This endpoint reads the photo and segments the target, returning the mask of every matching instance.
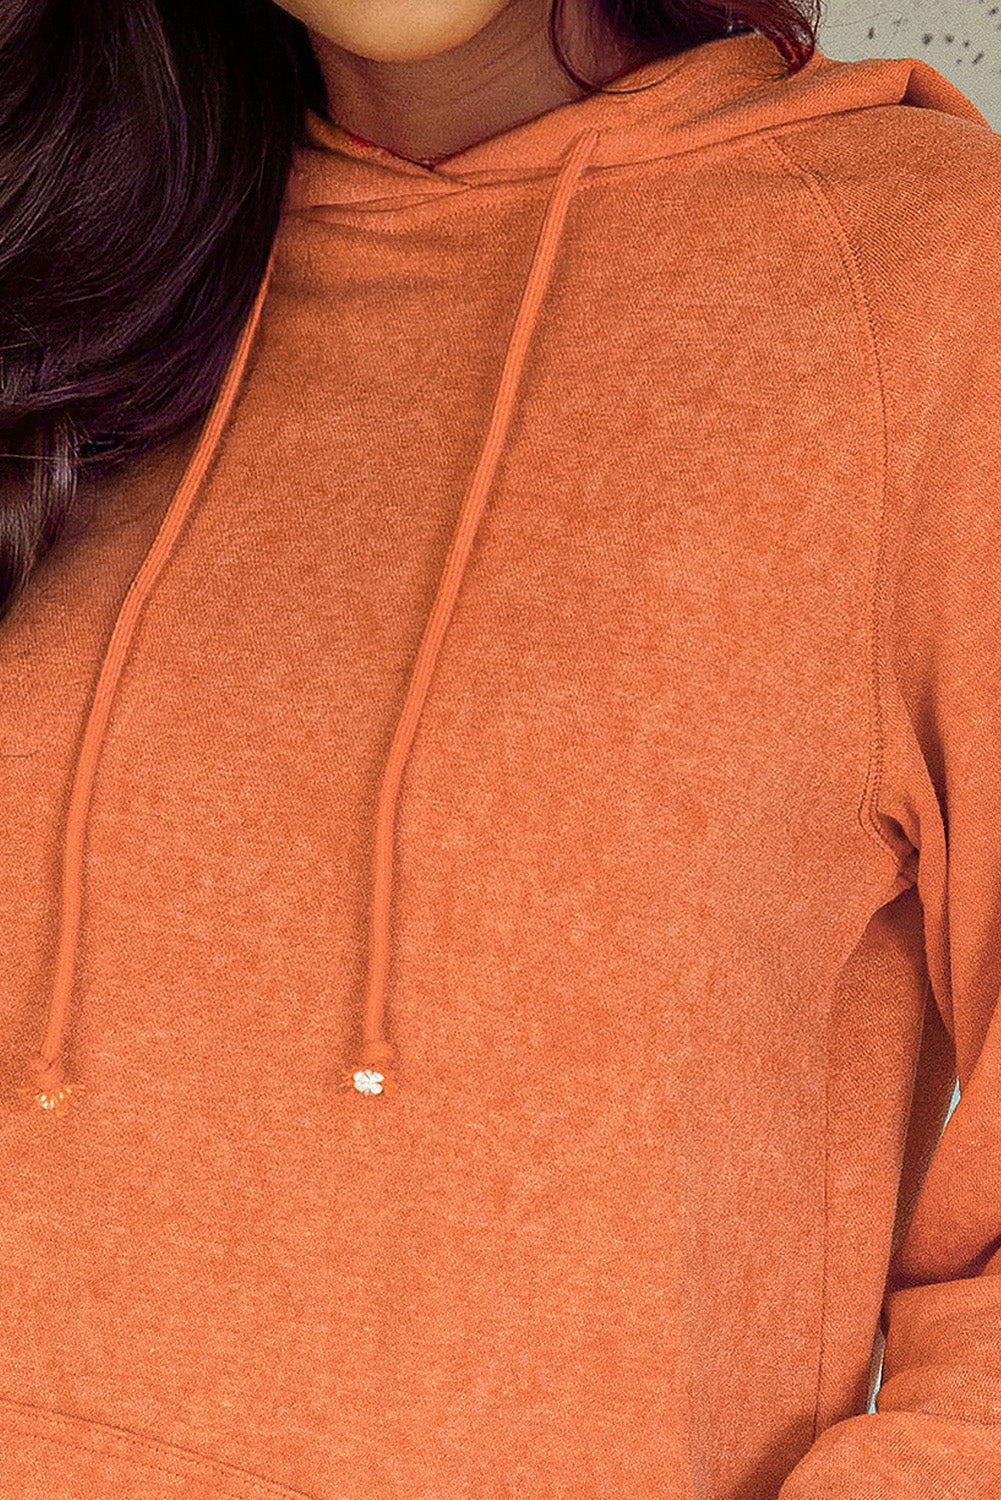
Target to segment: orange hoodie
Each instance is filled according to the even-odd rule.
[[[93,523],[50,555],[0,631],[4,1075],[0,1239],[0,1498],[7,1500],[952,1500],[1001,1496],[1001,675],[998,382],[1001,141],[959,90],[917,59],[813,62],[790,79],[768,40],[754,33],[715,41],[615,81],[643,91],[570,103],[425,168],[312,118],[313,145],[299,150],[269,270],[209,419],[131,474],[95,488]]]

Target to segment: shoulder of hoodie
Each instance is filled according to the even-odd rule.
[[[1001,425],[996,412],[1001,383],[1001,135],[977,121],[931,109],[889,104],[835,114],[774,131],[774,142],[826,228],[832,253],[839,253],[853,282],[859,328],[868,328],[871,339],[859,344],[861,358],[875,357],[887,426],[890,483],[886,490],[886,519],[905,560],[905,596],[932,595],[946,583],[958,599],[957,571],[968,570],[970,580],[983,575],[984,563],[966,556],[979,550],[996,561],[1001,547],[1001,489]]]
[[[997,369],[999,343],[991,344],[990,333],[1001,339],[1001,135],[983,123],[936,109],[893,103],[862,107],[776,128],[768,136],[785,160],[788,171],[814,199],[818,214],[827,216],[832,236],[842,237],[855,262],[876,332],[890,338],[901,328],[910,336],[944,318],[958,335],[968,335]]]

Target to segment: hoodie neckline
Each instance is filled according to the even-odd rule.
[[[327,207],[396,208],[449,195],[456,190],[486,183],[525,182],[560,171],[573,141],[590,129],[598,133],[591,166],[655,159],[670,150],[669,133],[679,131],[674,148],[680,149],[687,124],[692,148],[729,132],[721,128],[726,112],[742,105],[754,110],[753,97],[785,74],[785,66],[771,42],[756,32],[708,41],[676,55],[648,61],[604,86],[608,91],[568,102],[468,146],[428,166],[364,139],[308,109],[305,116],[307,149],[297,155],[286,192],[285,211],[322,214]],[[788,81],[788,87],[824,64],[817,52],[803,70]]]
[[[605,85],[607,91],[568,102],[463,149],[429,167],[365,141],[308,109],[306,116],[306,147],[297,153],[286,190],[283,212],[346,222],[356,213],[360,225],[372,214],[419,211],[452,194],[485,185],[526,184],[561,173],[575,140],[588,130],[596,133],[588,170],[647,162],[712,147],[730,148],[736,141],[837,113],[898,104],[937,109],[986,125],[984,117],[950,81],[919,59],[874,57],[847,64],[816,49],[804,67],[791,74],[770,39],[754,31],[709,40],[670,56],[645,63]]]

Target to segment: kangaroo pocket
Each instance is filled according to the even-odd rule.
[[[169,1444],[153,1440],[119,1428],[0,1398],[0,1494],[7,1500],[137,1500],[321,1500]]]

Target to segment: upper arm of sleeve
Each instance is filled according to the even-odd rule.
[[[981,163],[981,176],[969,177],[964,214],[942,200],[919,223],[926,257],[893,292],[878,276],[902,239],[876,248],[868,274],[875,334],[881,357],[887,415],[885,544],[877,625],[883,755],[876,805],[918,851],[916,881],[923,912],[929,995],[953,1043],[961,1096],[939,1139],[916,1195],[909,1224],[892,1253],[881,1318],[887,1341],[876,1410],[840,1421],[823,1431],[781,1487],[780,1500],[1001,1500],[1001,673],[1001,137],[970,138],[969,160]],[[901,236],[915,227],[900,204],[890,216]]]

